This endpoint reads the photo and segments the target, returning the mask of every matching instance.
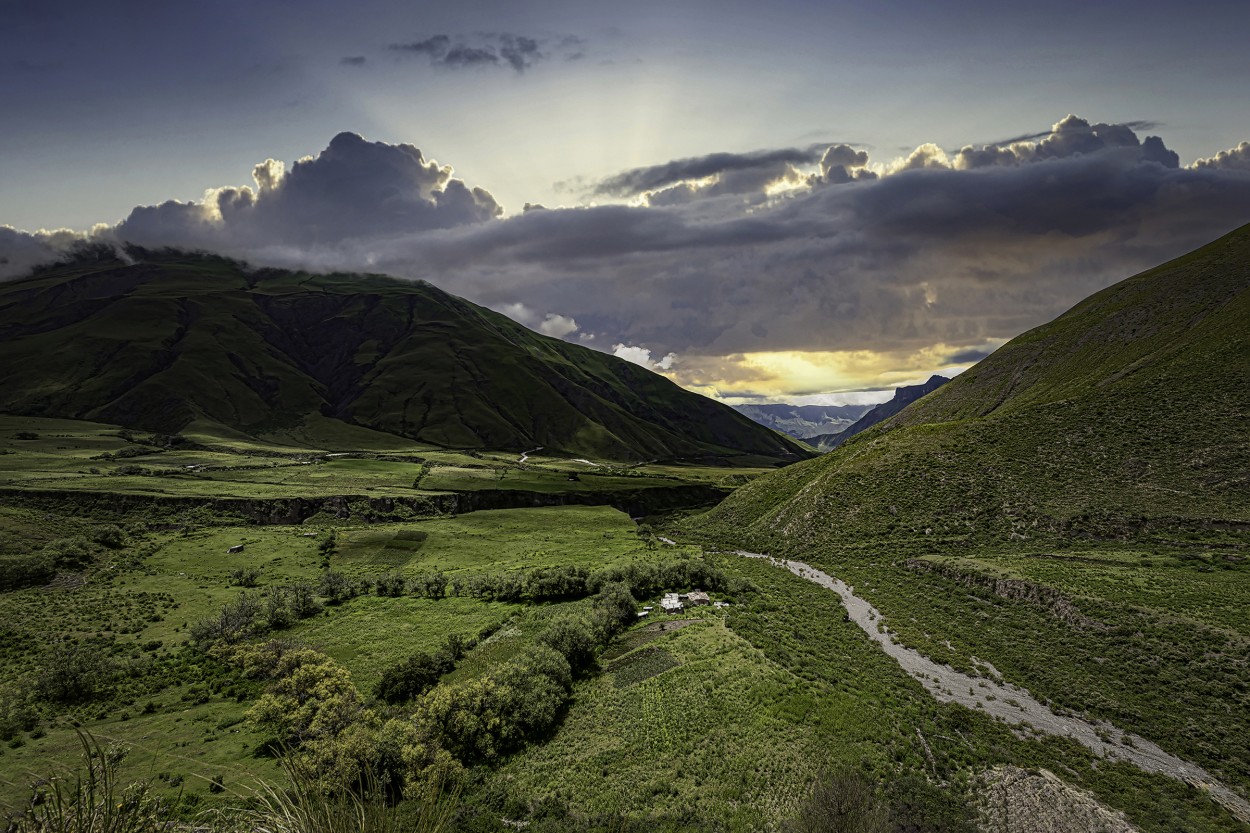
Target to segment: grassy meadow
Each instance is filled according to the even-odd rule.
[[[282,784],[279,720],[261,715],[283,692],[284,678],[256,671],[267,656],[300,656],[352,716],[335,737],[409,738],[398,757],[453,774],[457,799],[452,831],[506,831],[525,821],[531,830],[779,831],[825,774],[852,772],[870,784],[898,830],[973,831],[987,795],[977,778],[999,766],[1046,769],[1148,832],[1248,830],[1196,788],[1095,757],[1077,743],[1006,726],[974,710],[937,702],[845,617],[835,594],[765,563],[707,550],[679,531],[680,546],[662,543],[663,521],[639,523],[612,507],[574,505],[481,511],[376,523],[321,514],[302,524],[246,524],[206,509],[145,519],[141,509],[92,501],[75,512],[13,500],[0,507],[0,559],[8,583],[0,594],[0,805],[19,807],[36,779],[74,766],[82,730],[123,756],[126,777],[146,781],[191,821],[205,810],[249,806],[262,784]],[[1245,600],[1250,569],[1218,534],[1174,543],[987,546],[896,532],[810,557],[873,602],[905,643],[963,670],[987,659],[1003,676],[1062,708],[1105,718],[1202,765],[1238,789],[1250,787],[1245,654],[1250,625]],[[7,489],[135,491],[142,482],[176,493],[268,497],[500,488],[607,491],[656,484],[741,485],[753,470],[618,464],[408,447],[344,453],[221,437],[181,450],[103,424],[8,418],[0,426],[0,478]],[[632,611],[697,581],[728,606],[637,618]],[[308,744],[302,753],[337,768],[351,751]],[[634,588],[615,625],[604,626],[614,587]],[[192,475],[120,474],[125,465],[199,469]],[[223,631],[245,598],[256,607],[247,630]],[[544,684],[554,649],[570,659]],[[531,711],[547,717],[507,735],[509,721],[526,722]],[[494,715],[500,725],[464,727],[474,715]],[[297,616],[286,609],[302,587],[308,602]],[[383,684],[398,679],[412,688],[393,698]]]

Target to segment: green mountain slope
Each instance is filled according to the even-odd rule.
[[[325,443],[363,427],[451,448],[534,449],[628,460],[650,459],[784,461],[811,456],[802,446],[715,402],[686,391],[658,375],[614,357],[536,334],[503,316],[424,284],[361,275],[312,275],[275,270],[247,271],[229,260],[203,255],[142,252],[134,265],[108,259],[62,265],[0,288],[0,412],[90,419],[168,433],[205,423],[260,437],[296,433]]]
[[[704,532],[733,533],[760,546],[804,546],[856,541],[888,535],[1002,540],[1051,534],[1119,537],[1161,527],[1250,528],[1250,227],[1243,227],[1206,247],[1099,292],[1050,323],[1018,337],[951,382],[829,454],[756,480],[696,523]]]

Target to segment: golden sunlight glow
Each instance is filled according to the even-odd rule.
[[[785,351],[748,353],[725,356],[704,356],[684,355],[666,376],[684,387],[714,398],[735,401],[746,397],[785,401],[818,394],[890,388],[923,382],[934,373],[946,376],[956,375],[969,367],[969,362],[953,362],[949,359],[966,348],[944,344],[938,344],[914,351]]]

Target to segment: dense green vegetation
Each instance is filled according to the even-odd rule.
[[[1146,833],[1250,831],[1199,787],[1100,757],[1074,741],[936,699],[848,619],[835,593],[763,561],[716,551],[741,548],[803,558],[852,584],[901,642],[971,675],[1010,680],[1061,711],[1103,719],[1203,768],[1242,796],[1250,792],[1250,529],[1244,474],[1250,467],[1247,231],[1100,294],[824,458],[761,476],[760,469],[570,459],[571,453],[440,449],[418,430],[407,439],[320,415],[290,424],[223,427],[206,411],[174,433],[42,417],[0,416],[0,768],[0,804],[24,812],[16,830],[46,830],[52,813],[87,804],[144,833],[174,820],[231,829],[341,830],[283,825],[300,814],[350,820],[357,830],[566,831],[813,831],[965,833],[993,828],[1031,778],[1051,791],[1023,796],[1036,823],[1063,830],[1065,805],[1091,806]],[[245,276],[221,261],[189,259],[176,272],[205,293],[266,294],[243,315],[294,315],[308,287],[289,276]],[[90,293],[89,271],[39,278],[86,321],[115,314]],[[354,307],[335,278],[316,278],[329,317],[386,316],[394,286],[377,284],[374,308]],[[165,290],[143,290],[150,273],[110,268],[108,281],[131,282],[124,296],[163,309]],[[662,594],[700,589],[719,602],[666,617],[655,606]],[[324,396],[289,366],[274,384]],[[736,487],[724,504],[700,516],[690,506]],[[678,513],[634,520],[624,511],[645,505]],[[65,772],[30,804],[34,778]]]
[[[411,441],[447,448],[533,450],[624,460],[728,460],[747,465],[769,465],[810,456],[805,447],[709,399],[688,392],[649,370],[594,350],[539,335],[504,316],[442,292],[430,284],[370,275],[314,275],[270,269],[254,270],[217,256],[134,250],[131,264],[103,251],[0,286],[0,340],[7,360],[0,366],[0,411],[25,415],[90,419],[168,434],[227,431],[265,441],[335,449],[385,449]]]
[[[250,807],[260,782],[282,783],[279,748],[326,783],[389,783],[393,801],[443,782],[459,794],[449,830],[503,830],[500,819],[525,819],[537,830],[631,829],[635,823],[662,830],[760,830],[792,817],[801,825],[804,802],[819,801],[821,772],[856,773],[893,829],[964,831],[977,806],[976,774],[999,764],[1046,768],[1120,809],[1144,830],[1230,830],[1228,817],[1200,793],[1123,764],[1107,765],[1068,741],[1018,736],[983,716],[935,702],[840,615],[832,594],[766,564],[664,545],[611,508],[571,507],[490,512],[404,524],[346,525],[305,536],[306,527],[215,526],[155,531],[88,517],[39,517],[49,532],[124,542],[114,549],[102,543],[74,579],[0,594],[8,637],[3,658],[6,745],[0,751],[0,790],[9,802],[20,801],[29,775],[76,760],[75,723],[123,751],[154,802],[181,802],[174,813],[188,818],[208,807]],[[692,608],[684,617],[635,622],[637,606],[661,593],[696,586],[732,604],[728,609]],[[265,602],[273,590],[312,587],[312,615],[272,618]],[[240,597],[254,599],[245,628],[230,636],[197,633],[197,625],[238,608]],[[256,571],[254,588],[237,585],[239,560]],[[1195,561],[1192,606],[1209,575]],[[27,511],[9,510],[14,529],[32,521]]]

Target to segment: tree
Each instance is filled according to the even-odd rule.
[[[301,581],[289,586],[289,604],[292,615],[297,619],[305,619],[317,614],[323,609],[315,597],[315,590],[309,582]]]
[[[595,662],[595,652],[599,644],[592,624],[585,616],[567,615],[556,620],[538,635],[537,641],[553,649],[565,658],[574,674],[587,669]]]
[[[191,625],[190,634],[193,641],[202,647],[218,642],[234,643],[254,634],[263,611],[263,606],[256,594],[242,591],[236,601],[224,605],[216,618],[202,620]]]
[[[326,559],[335,554],[337,547],[337,532],[331,528],[326,535],[318,544],[318,550]]]
[[[355,588],[351,581],[341,574],[331,570],[327,570],[322,574],[319,584],[319,593],[326,598],[330,604],[336,605],[355,596]]]
[[[60,645],[49,654],[45,663],[36,676],[34,689],[37,698],[60,704],[74,704],[88,701],[95,695],[112,670],[111,664],[98,649],[74,643]]]
[[[604,624],[605,632],[601,636],[601,641],[605,643],[622,630],[636,621],[636,602],[627,585],[622,582],[609,582],[602,586],[594,602],[593,609]]]
[[[297,648],[283,652],[272,671],[274,679],[268,690],[248,713],[248,718],[261,728],[270,731],[277,739],[294,747],[314,739],[335,737],[363,717],[364,708],[349,672],[325,655],[308,648]]]
[[[403,595],[406,588],[405,579],[397,572],[394,571],[377,577],[374,582],[376,595],[384,597],[398,597]]]
[[[888,807],[878,798],[873,783],[856,771],[844,770],[824,773],[818,776],[807,799],[800,805],[798,815],[783,824],[783,833],[886,833],[890,830]]]
[[[433,654],[421,652],[416,653],[399,663],[384,670],[382,676],[375,689],[375,696],[388,703],[396,704],[405,702],[423,694],[435,685],[443,675],[454,669],[454,661],[451,655],[443,651]]]
[[[422,574],[413,580],[411,591],[416,596],[434,599],[443,598],[446,594],[448,583],[446,575],[440,572],[432,572]]]
[[[290,591],[286,588],[278,586],[271,586],[265,591],[263,600],[264,604],[263,620],[266,627],[271,630],[278,630],[288,627],[294,619],[290,604]]]

